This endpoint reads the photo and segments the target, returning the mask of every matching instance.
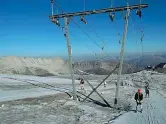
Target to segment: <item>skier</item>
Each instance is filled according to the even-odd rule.
[[[107,84],[106,80],[104,83],[104,86],[105,88]]]
[[[135,99],[137,104],[136,108],[136,112],[137,112],[137,108],[139,104],[141,107],[141,112],[142,114],[142,110],[143,110],[141,101],[143,100],[143,96],[142,91],[141,89],[138,89],[138,91],[135,95],[135,98],[133,99]]]
[[[81,78],[80,84],[81,88],[81,90],[84,90],[84,80]]]
[[[149,85],[148,85],[144,87],[146,88],[145,89],[146,97],[148,96],[149,98]]]

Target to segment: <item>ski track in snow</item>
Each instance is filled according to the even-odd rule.
[[[166,99],[158,93],[155,91],[151,91],[150,96],[150,98],[144,98],[143,105],[143,111],[142,113],[138,112],[136,113],[134,112],[135,108],[135,103],[133,110],[132,110],[127,113],[126,113],[117,119],[112,122],[109,123],[112,124],[166,124]],[[140,106],[139,105],[138,110],[140,110]]]

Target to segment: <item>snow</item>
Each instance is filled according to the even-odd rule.
[[[43,77],[29,76],[11,75],[0,75],[0,101],[15,100],[30,97],[36,97],[40,96],[56,94],[62,92],[71,90],[71,86],[69,85],[71,82],[72,81],[68,79],[54,78],[47,78]],[[59,88],[49,87],[50,89],[47,89],[33,86],[30,84],[29,83],[37,84],[42,86],[43,83],[49,84],[53,86],[57,85],[58,86],[60,85],[64,87],[66,85],[68,85],[69,86],[65,87],[67,89],[63,89],[59,90]],[[53,90],[50,90],[51,88]]]
[[[23,90],[16,90],[4,91],[0,91],[0,101],[15,100],[25,98],[32,97],[36,97],[40,96],[49,95],[60,93],[61,92],[55,91],[51,91],[46,89],[40,88],[31,88],[33,89]]]
[[[166,99],[162,96],[156,92],[154,91],[152,91],[150,95],[151,95],[150,98],[144,98],[143,107],[143,111],[142,113],[138,112],[136,113],[134,112],[135,108],[135,104],[134,107],[131,112],[129,112],[123,115],[116,120],[110,122],[110,124],[123,124],[121,123],[126,124],[165,124],[166,120],[165,115],[166,117]]]
[[[32,76],[18,75],[0,75],[0,78],[15,78],[25,80],[31,80],[43,82],[50,83],[58,83],[62,84],[71,83],[71,80],[69,79],[56,78],[52,77],[42,77]],[[11,80],[6,80],[9,82],[11,82]],[[1,81],[3,80],[5,79],[1,79]]]
[[[23,98],[32,97],[36,97],[40,96],[56,94],[61,92],[70,91],[71,93],[72,89],[72,83],[71,79],[66,79],[55,77],[40,77],[34,76],[16,75],[7,75],[3,74],[1,75],[0,76],[0,101],[15,100]],[[41,87],[45,87],[49,88],[51,89],[47,89],[34,86],[29,83],[31,83],[43,86]],[[89,82],[95,86],[98,84],[96,84],[97,80],[92,80]],[[77,89],[79,89],[79,80],[77,80],[75,81]],[[86,87],[86,90],[92,89],[90,87]],[[44,84],[48,84],[54,87],[51,87]]]
[[[21,75],[0,75],[0,122],[3,124],[9,123],[7,124],[38,123],[44,124],[53,123],[57,124],[61,123],[74,124],[72,123],[85,124],[97,124],[95,123],[104,124],[122,124],[164,124],[166,121],[165,117],[166,113],[166,75],[152,72],[148,71],[139,72],[138,73],[122,75],[122,81],[123,85],[120,86],[120,106],[124,110],[129,110],[128,112],[120,110],[114,110],[107,107],[103,107],[88,101],[84,102],[80,102],[71,100],[67,95],[65,96],[58,93],[63,93],[66,91],[72,92],[72,84],[71,79],[65,76],[61,76],[47,77],[27,76]],[[150,98],[144,98],[143,105],[143,113],[138,112],[134,114],[135,106],[135,102],[133,99],[134,94],[137,90],[137,85],[144,86],[144,81],[148,81],[150,85]],[[107,80],[107,86],[101,85],[97,90],[108,102],[112,106],[114,101],[115,91],[115,83],[118,75],[111,75]],[[95,88],[105,76],[89,75],[85,75],[86,78],[90,79],[89,81]],[[90,97],[102,103],[104,102],[94,92]],[[86,95],[90,93],[92,89],[85,82]],[[79,80],[76,80],[76,89],[80,91]],[[43,88],[34,86],[30,83],[36,84],[43,87],[49,87],[50,89]],[[9,100],[18,100],[16,101],[7,101]],[[51,87],[45,84],[53,86]],[[22,99],[27,98],[29,99]]]

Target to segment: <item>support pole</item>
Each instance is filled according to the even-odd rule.
[[[87,96],[86,97],[82,102],[83,102],[88,98],[89,98],[92,93],[95,92],[98,87],[107,80],[114,71],[119,67],[119,62],[116,67],[100,82],[102,83],[100,83],[95,87],[97,88],[94,88],[92,92]]]
[[[89,85],[98,95],[102,100],[106,103],[107,107],[111,107],[109,103],[102,97],[102,95],[97,92],[98,91],[93,89],[95,89],[91,83],[83,76],[84,75],[80,73],[81,76]],[[78,68],[77,70],[79,71]]]
[[[67,43],[68,51],[68,62],[71,75],[72,80],[73,92],[73,99],[76,100],[77,99],[76,95],[75,82],[73,69],[72,64],[72,54],[71,56],[72,52],[71,54],[71,48],[69,36],[68,31],[68,22],[67,17],[64,17],[65,25],[65,35]]]
[[[106,13],[115,12],[121,12],[127,10],[126,15],[125,22],[125,26],[123,36],[121,51],[120,62],[119,72],[118,79],[116,87],[116,91],[114,105],[117,105],[118,102],[119,88],[120,79],[121,75],[123,62],[124,48],[126,39],[128,24],[128,18],[130,11],[131,10],[138,9],[142,8],[141,9],[148,7],[148,4],[137,4],[139,5],[134,5],[128,6],[130,5],[120,7],[110,8],[104,8],[96,10],[83,11],[79,12],[65,13],[53,15],[49,16],[50,19],[56,19],[56,23],[55,20],[53,21],[52,22],[59,26],[61,25],[57,22],[58,19],[63,18],[65,19],[65,34],[67,42],[68,49],[69,63],[70,71],[72,79],[73,91],[73,99],[76,100],[75,79],[74,81],[73,73],[72,60],[71,52],[71,48],[69,40],[68,31],[68,22],[67,18],[69,18],[77,16],[82,16],[96,14]],[[102,84],[110,75],[104,79],[87,97],[82,101],[84,101]],[[55,6],[59,7],[58,5]]]
[[[116,86],[116,90],[114,103],[114,107],[117,107],[118,101],[119,97],[118,99],[119,93],[119,89],[120,81],[122,70],[123,63],[124,53],[124,49],[126,40],[128,25],[128,19],[130,11],[130,9],[127,9],[125,20],[125,25],[124,30],[122,43],[120,57],[120,64],[119,69],[117,82]]]
[[[51,0],[51,4],[52,16],[54,15],[53,11],[54,13],[54,8],[53,3],[54,5],[53,0]]]

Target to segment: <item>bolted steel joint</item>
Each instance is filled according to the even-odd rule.
[[[109,16],[112,22],[114,21],[115,14],[113,13],[109,13]]]
[[[142,15],[142,12],[139,8],[136,12],[136,16],[137,14],[141,19]]]
[[[87,24],[87,22],[83,16],[81,16],[80,19],[83,23]]]

